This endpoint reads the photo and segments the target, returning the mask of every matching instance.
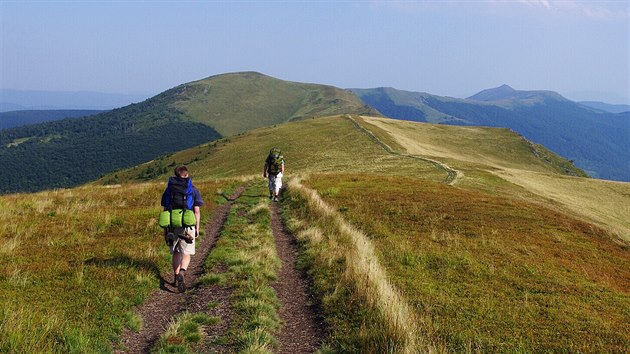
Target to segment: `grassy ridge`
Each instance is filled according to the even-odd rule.
[[[304,182],[319,191],[327,202],[338,208],[353,225],[358,225],[375,243],[379,259],[386,267],[391,280],[403,293],[423,323],[428,324],[429,341],[446,344],[449,350],[513,351],[564,350],[587,351],[622,351],[630,345],[628,333],[621,330],[630,318],[630,249],[613,242],[602,229],[533,204],[499,198],[476,192],[466,191],[416,179],[362,175],[318,175]]]
[[[256,130],[246,134],[195,147],[133,168],[105,176],[99,183],[117,183],[130,180],[144,180],[146,175],[159,180],[168,175],[176,164],[187,163],[197,176],[204,178],[231,177],[252,174],[261,175],[265,159],[270,149],[275,146],[281,148],[285,157],[287,174],[323,172],[335,173],[339,171],[356,172],[367,172],[402,175],[410,175],[437,180],[444,180],[446,172],[438,170],[431,164],[389,154],[376,144],[365,134],[354,126],[350,120],[341,116],[335,116],[290,123]]]
[[[301,241],[301,263],[311,269],[331,330],[328,346],[334,351],[413,352],[415,347],[422,350],[485,351],[622,351],[629,339],[620,329],[630,320],[628,293],[629,246],[623,241],[614,242],[608,233],[576,217],[567,216],[559,200],[567,190],[565,173],[515,134],[503,131],[450,127],[446,130],[411,125],[400,130],[367,118],[363,122],[374,135],[396,150],[432,157],[464,172],[464,177],[454,187],[444,186],[445,172],[422,160],[391,154],[343,116],[288,123],[202,145],[108,176],[99,182],[162,181],[176,164],[187,163],[206,198],[223,183],[197,181],[225,176],[260,175],[265,155],[272,146],[280,146],[287,160],[287,178],[303,173],[306,187],[313,188],[332,209],[314,207],[298,185],[290,184],[285,216]],[[91,187],[67,191],[0,197],[0,205],[9,212],[0,219],[3,270],[0,277],[3,322],[16,321],[20,330],[2,324],[0,333],[14,341],[2,348],[78,348],[85,351],[96,350],[123,325],[138,326],[129,309],[155,286],[155,275],[138,265],[157,264],[158,269],[169,269],[161,238],[155,241],[154,253],[140,253],[139,241],[126,232],[131,224],[134,234],[149,235],[155,222],[156,199],[164,185],[146,184],[129,187],[132,193],[113,192],[122,188]],[[261,189],[235,209],[226,228],[224,252],[212,255],[219,262],[231,262],[239,273],[229,280],[269,279],[270,273],[258,261],[273,268],[264,228],[266,211],[258,204],[258,194],[267,194],[261,185]],[[243,309],[243,322],[249,313],[264,327],[252,342],[265,350],[274,347],[266,329],[274,327],[271,313]],[[596,194],[622,210],[612,218],[623,220],[627,186],[595,188]],[[55,288],[45,282],[56,282],[69,291],[87,295],[63,304],[44,294]],[[245,290],[264,308],[273,310],[273,296],[256,283],[254,291]],[[94,284],[116,283],[102,298],[106,308],[82,301],[98,297]],[[15,235],[31,235],[33,230],[44,241],[25,248]],[[155,203],[127,219],[123,211],[145,200]],[[63,210],[60,206],[83,202],[96,208]],[[87,317],[103,319],[106,330],[99,333]],[[590,185],[591,179],[571,177],[574,186]],[[246,348],[244,335],[233,331],[234,342]],[[242,248],[262,253],[262,258],[243,256]],[[18,335],[22,333],[37,333],[30,342]],[[542,183],[538,191],[522,181]],[[608,212],[594,204],[594,215]],[[72,248],[72,255],[66,255],[65,241]],[[47,318],[42,317],[46,306],[52,308]],[[32,303],[35,310],[30,316],[26,309]],[[62,322],[67,313],[73,322]],[[91,274],[105,274],[94,281]]]
[[[414,154],[437,158],[464,172],[465,178],[457,185],[472,190],[482,190],[492,194],[497,194],[537,201],[597,224],[605,228],[623,240],[630,241],[630,195],[630,184],[586,178],[576,178],[571,176],[583,176],[582,172],[571,165],[569,161],[561,158],[542,147],[532,144],[507,130],[472,127],[458,127],[411,123],[378,118],[365,118],[363,123],[368,127],[386,132],[383,138],[398,149]]]
[[[202,80],[177,86],[142,102],[81,119],[70,119],[0,130],[0,165],[6,167],[0,171],[0,193],[32,191],[54,188],[75,186],[93,180],[118,169],[131,167],[168,153],[178,151],[226,136],[265,126],[283,123],[292,120],[346,113],[380,115],[377,111],[366,106],[355,96],[347,91],[329,86],[282,81],[257,73],[234,73],[215,76]]]
[[[190,83],[174,89],[178,92],[179,99],[174,105],[194,121],[211,126],[224,136],[229,136],[253,129],[287,122],[293,120],[347,113],[362,114],[379,114],[376,110],[364,105],[355,95],[347,91],[330,86],[283,81],[254,72],[245,72],[219,75]]]
[[[170,278],[168,249],[164,245],[161,229],[157,225],[157,216],[160,210],[159,199],[165,184],[140,184],[112,187],[88,187],[31,194],[17,194],[0,197],[0,352],[107,352],[123,326],[136,327],[141,326],[131,309],[142,302],[148,293],[158,287],[160,277]],[[206,202],[203,213],[204,220],[215,207],[214,195],[216,190],[230,182],[195,182]]]

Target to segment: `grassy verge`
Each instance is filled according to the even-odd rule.
[[[279,329],[280,323],[278,315],[279,302],[271,283],[276,280],[281,261],[276,256],[273,235],[271,231],[271,217],[264,183],[258,182],[245,191],[233,205],[219,240],[206,261],[206,268],[211,269],[219,264],[224,265],[228,272],[218,275],[208,275],[199,281],[204,282],[224,282],[232,287],[232,306],[236,313],[230,331],[230,337],[225,339],[242,353],[271,353],[278,344],[273,334]]]
[[[444,343],[448,351],[515,352],[565,351],[576,352],[621,352],[630,346],[630,332],[623,330],[630,321],[630,247],[612,240],[606,232],[592,225],[535,204],[446,186],[428,181],[409,178],[350,174],[314,176],[304,183],[319,191],[326,203],[369,236],[379,260],[386,269],[392,283],[403,293],[420,325],[421,336],[429,343]],[[327,240],[327,236],[310,236],[311,240]]]
[[[345,352],[389,352],[414,353],[418,351],[436,351],[436,344],[423,341],[417,332],[425,327],[417,322],[405,301],[390,283],[384,269],[376,256],[372,243],[361,231],[346,223],[340,213],[325,204],[316,192],[303,186],[296,180],[291,180],[283,213],[289,227],[296,235],[300,243],[301,253],[299,259],[300,266],[305,268],[314,281],[314,291],[321,299],[323,309],[330,332],[327,346],[334,351]]]
[[[14,194],[0,197],[0,352],[109,352],[123,326],[139,329],[142,325],[132,311],[149,293],[157,288],[161,277],[170,277],[168,249],[164,245],[161,229],[156,224],[160,209],[159,202],[165,184],[141,184],[109,187],[87,187],[30,194]],[[202,215],[205,220],[215,207],[214,193],[229,182],[196,182],[206,202]]]

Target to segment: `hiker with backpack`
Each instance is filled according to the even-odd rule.
[[[278,197],[280,189],[282,186],[282,177],[284,173],[284,160],[280,148],[275,147],[270,150],[269,154],[266,159],[263,172],[263,177],[269,179],[269,198],[274,201],[278,201]]]
[[[195,239],[199,236],[200,218],[200,207],[204,205],[200,192],[194,187],[186,166],[177,166],[174,171],[174,176],[169,177],[168,185],[162,196],[161,205],[165,208],[160,217],[160,226],[164,228],[166,242],[169,246],[172,257],[172,266],[174,274],[174,284],[180,293],[186,291],[185,272],[190,262],[191,256],[195,254]]]

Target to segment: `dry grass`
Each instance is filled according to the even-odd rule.
[[[553,201],[569,210],[574,214],[587,219],[609,230],[621,239],[630,242],[630,183],[554,175],[511,169],[494,172],[503,178],[532,192]]]
[[[389,350],[406,353],[416,353],[420,348],[434,350],[426,343],[418,343],[417,322],[405,301],[391,284],[384,269],[376,257],[374,248],[371,242],[362,232],[346,222],[340,214],[323,201],[317,192],[302,185],[298,179],[293,179],[288,182],[292,193],[299,193],[305,198],[312,212],[326,219],[325,223],[328,227],[332,227],[332,234],[324,237],[321,230],[317,228],[310,228],[302,231],[299,237],[315,245],[320,243],[326,238],[328,243],[327,249],[335,252],[328,255],[330,263],[340,257],[344,259],[345,267],[343,275],[346,281],[351,283],[358,293],[359,297],[365,300],[367,306],[376,310],[382,319],[385,332],[382,336],[390,339],[381,339],[386,342],[390,342]]]
[[[592,225],[536,204],[475,192],[410,178],[349,174],[325,175],[310,176],[304,183],[320,192],[329,208],[342,213],[349,222],[360,227],[373,243],[375,256],[386,270],[390,282],[395,285],[412,308],[412,314],[422,326],[420,331],[425,343],[444,343],[449,351],[587,351],[618,351],[630,344],[630,337],[620,330],[630,319],[630,246],[613,242],[604,231]]]
[[[94,352],[111,350],[111,341],[124,326],[133,326],[131,312],[158,284],[162,273],[170,276],[168,249],[164,246],[161,230],[157,225],[157,216],[160,210],[159,202],[165,183],[144,184],[102,187],[83,187],[30,194],[16,194],[0,196],[0,311],[3,317],[3,324],[0,328],[0,352]],[[203,210],[203,219],[215,208],[215,190],[229,182],[200,182],[195,182],[204,197],[207,206]],[[22,309],[28,309],[28,315],[21,314]]]
[[[579,177],[570,177],[559,174],[556,167],[537,157],[532,150],[533,146],[506,129],[499,129],[476,127],[461,127],[405,122],[382,118],[363,118],[367,125],[372,125],[387,132],[397,144],[411,154],[433,157],[447,161],[456,169],[473,170],[463,188],[501,191],[501,193],[546,203],[551,200],[563,210],[596,223],[626,241],[630,241],[630,183],[615,182]],[[489,172],[512,184],[497,187],[498,182],[483,172]],[[519,192],[519,186],[524,190]]]

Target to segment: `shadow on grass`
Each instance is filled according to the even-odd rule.
[[[93,265],[101,267],[120,267],[142,269],[153,273],[160,282],[160,288],[161,290],[173,293],[174,291],[166,287],[166,283],[173,285],[172,283],[168,282],[163,278],[159,268],[155,262],[135,259],[127,255],[118,255],[108,258],[102,258],[96,257],[88,259],[84,261],[84,265]]]

